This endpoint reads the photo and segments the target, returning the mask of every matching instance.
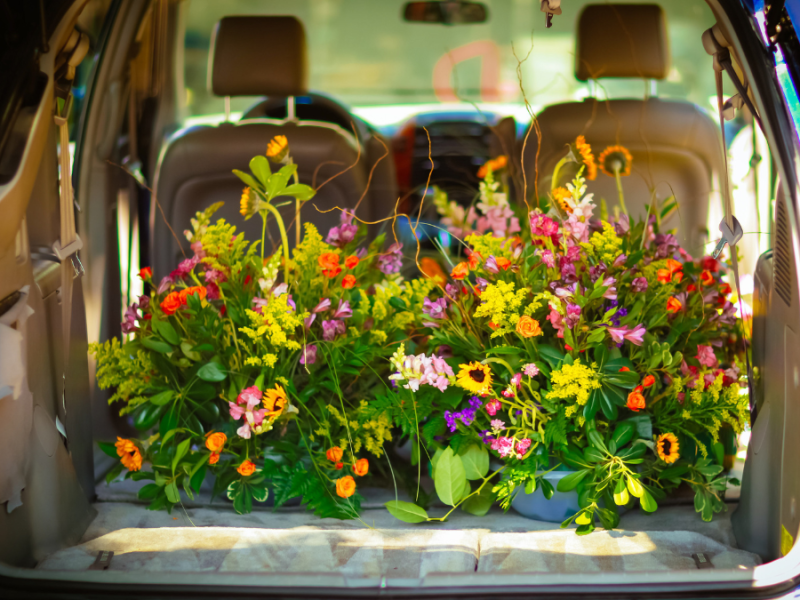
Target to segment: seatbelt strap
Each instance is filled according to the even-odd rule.
[[[724,217],[719,226],[722,237],[714,251],[713,257],[717,258],[726,244],[730,247],[731,263],[735,287],[739,303],[740,313],[744,318],[743,302],[741,291],[736,243],[741,239],[743,232],[741,225],[735,217],[734,213],[729,174],[727,146],[724,125],[725,121],[724,115],[722,72],[723,68],[715,53],[714,62],[715,78],[724,162],[724,172],[722,176],[722,189]],[[742,338],[744,344],[751,426],[755,421],[757,414],[757,408],[753,391],[753,371],[748,351],[750,346],[743,322],[742,327]]]
[[[60,146],[60,238],[53,245],[54,252],[61,262],[61,288],[63,359],[62,384],[62,404],[66,415],[65,393],[66,389],[66,373],[69,363],[72,309],[73,279],[85,273],[77,253],[82,247],[82,242],[76,231],[73,198],[69,144],[68,120],[72,105],[72,96],[70,92],[59,109],[59,102],[56,98],[55,123],[59,128]]]

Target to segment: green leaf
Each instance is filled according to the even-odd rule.
[[[178,424],[178,414],[177,407],[174,403],[171,408],[166,413],[161,420],[159,424],[159,434],[163,436],[172,429],[176,429]]]
[[[183,457],[187,452],[189,448],[191,442],[191,438],[187,438],[187,439],[179,443],[176,450],[172,463],[172,473],[174,474],[177,465]]]
[[[227,377],[226,373],[218,363],[210,362],[204,365],[198,370],[197,375],[200,379],[209,382],[218,382],[222,381]]]
[[[164,487],[166,495],[168,501],[174,504],[179,502],[180,500],[179,490],[178,489],[175,481],[173,480]]]
[[[536,477],[531,477],[526,481],[524,491],[525,489],[525,494],[529,495],[534,493],[536,489]]]
[[[107,442],[98,441],[97,444],[100,449],[107,455],[115,459],[120,459],[117,453],[115,444]]]
[[[616,505],[621,506],[626,505],[629,501],[630,497],[624,478],[620,478],[617,482],[614,491],[613,498]]]
[[[204,480],[207,473],[207,468],[206,457],[202,457],[202,462],[199,463],[200,468],[198,470],[197,465],[193,468],[190,477],[190,486],[194,491],[199,493],[200,488]]]
[[[162,488],[154,483],[152,483],[144,486],[139,490],[137,495],[139,499],[143,500],[147,499],[151,500],[155,498]]]
[[[512,346],[499,346],[497,347],[488,349],[486,352],[487,355],[496,354],[500,355],[515,354],[520,354],[524,348]]]
[[[180,341],[180,338],[178,334],[171,324],[167,320],[155,319],[151,320],[154,330],[168,342],[173,345],[178,345]]]
[[[689,468],[688,465],[682,464],[666,468],[659,474],[658,479],[670,479],[681,476],[688,472]]]
[[[709,480],[717,475],[722,472],[723,466],[710,464],[708,465],[698,466],[695,468]]]
[[[588,440],[594,447],[602,452],[609,452],[603,440],[601,435],[594,429],[590,429],[587,434]]]
[[[537,349],[541,357],[554,369],[564,360],[564,354],[554,347],[544,344],[537,345]]]
[[[422,508],[412,503],[396,500],[385,502],[386,509],[396,518],[401,521],[414,524],[427,521],[428,517],[427,512]]]
[[[260,502],[266,502],[269,496],[269,490],[265,484],[252,486],[254,485],[249,486],[252,494],[253,500]]]
[[[193,350],[191,343],[183,341],[185,342],[181,342],[180,347],[185,356],[191,360],[196,361],[202,360],[200,353]]]
[[[648,512],[652,512],[656,511],[658,507],[656,502],[652,495],[647,489],[643,489],[643,493],[640,499],[642,509]]]
[[[601,410],[607,419],[612,420],[616,419],[618,416],[618,411],[606,386],[600,389],[601,393],[599,397]]]
[[[316,192],[314,189],[307,185],[303,184],[293,184],[288,186],[283,190],[282,195],[295,197],[297,199],[304,202],[309,200],[315,196]]]
[[[554,494],[555,490],[551,482],[544,478],[540,478],[540,483],[542,490],[543,494],[547,500],[550,500]]]
[[[283,195],[283,191],[292,175],[297,169],[297,164],[293,163],[284,166],[277,172],[272,174],[269,178],[266,188],[268,199],[271,200],[279,195]]]
[[[464,501],[461,506],[464,511],[475,516],[483,516],[488,513],[495,500],[495,495],[491,490],[491,485],[486,485],[482,488],[480,493],[472,495]]]
[[[251,159],[249,166],[251,171],[263,186],[264,189],[268,184],[269,179],[271,175],[271,171],[268,160],[265,155],[258,155]]]
[[[151,337],[144,337],[140,340],[144,346],[149,349],[159,353],[166,354],[171,352],[175,349],[171,345],[165,342],[160,341]]]
[[[440,456],[435,468],[434,475],[434,482],[436,491],[439,498],[444,504],[451,506],[455,506],[463,492],[466,481],[466,476],[463,463],[460,457],[454,454],[452,448],[448,447]]]
[[[233,172],[238,177],[248,186],[252,188],[257,190],[263,187],[249,174],[243,172],[237,169],[234,169]]]
[[[174,390],[166,390],[155,395],[149,398],[151,403],[157,406],[161,406],[166,404],[172,400],[175,394]]]
[[[571,473],[563,478],[559,481],[556,489],[560,492],[568,492],[573,490],[590,472],[589,470],[585,469]]]
[[[623,421],[615,428],[611,438],[616,444],[617,448],[621,448],[630,442],[636,429],[636,427],[634,423],[630,421]]]
[[[468,447],[465,452],[461,453],[460,457],[462,461],[467,480],[476,480],[483,479],[487,474],[489,470],[489,453],[485,446],[481,446],[474,444]]]
[[[120,463],[119,463],[107,473],[105,479],[107,484],[109,484],[120,475],[124,468],[124,466]]]
[[[643,485],[634,477],[630,476],[626,476],[626,482],[627,488],[631,495],[637,498],[642,498],[644,491]]]
[[[584,411],[583,415],[588,421],[594,418],[601,405],[600,397],[601,393],[599,389],[593,389],[590,394],[588,401],[584,407]]]
[[[637,437],[649,440],[653,438],[652,424],[651,417],[647,415],[638,415],[629,418],[622,422],[630,422],[634,424],[636,428]]]

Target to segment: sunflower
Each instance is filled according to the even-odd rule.
[[[275,385],[274,389],[266,390],[263,402],[269,416],[279,415],[287,404],[287,399],[285,391],[280,385]]]
[[[585,140],[584,135],[579,135],[576,139],[575,145],[583,163],[586,167],[586,180],[595,180],[597,175],[597,168],[591,147]]]
[[[620,176],[627,176],[631,174],[632,156],[628,149],[620,145],[608,146],[598,157],[598,162],[601,170],[608,175],[614,177],[617,170]]]
[[[457,376],[457,384],[464,389],[472,393],[479,394],[484,393],[489,391],[492,381],[491,369],[486,365],[476,362],[472,362],[468,364],[461,364],[459,372]]]
[[[679,445],[677,437],[672,433],[665,433],[658,436],[656,443],[657,452],[660,458],[667,464],[671,464],[677,461],[680,455],[679,452]]]
[[[266,156],[272,161],[276,163],[280,163],[284,161],[289,151],[288,141],[287,136],[279,135],[272,138],[268,144],[266,152]]]
[[[115,444],[118,456],[120,456],[120,461],[126,469],[132,472],[140,470],[142,465],[142,457],[139,448],[130,440],[117,437],[117,441]]]
[[[572,213],[572,209],[567,201],[567,199],[571,198],[571,192],[567,188],[563,187],[557,187],[552,191],[552,195],[554,200],[558,205],[563,212],[568,213]]]
[[[490,170],[493,172],[500,170],[506,167],[508,163],[508,158],[504,155],[499,156],[499,157],[489,160],[481,166],[477,174],[478,178],[484,179]]]

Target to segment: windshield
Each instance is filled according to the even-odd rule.
[[[223,3],[213,0],[188,0],[185,11],[184,58],[185,118],[190,118],[223,113],[224,101],[207,90],[208,53],[213,25],[225,15],[293,14],[303,22],[307,33],[310,90],[326,93],[353,107],[355,113],[378,126],[396,122],[414,113],[459,102],[470,102],[517,117],[518,121],[528,121],[518,80],[518,60],[524,60],[519,70],[529,102],[535,107],[584,98],[590,94],[590,84],[574,78],[575,30],[578,16],[587,0],[571,0],[563,4],[563,15],[553,18],[553,28],[545,29],[545,17],[535,0],[487,0],[488,18],[487,23],[450,26],[403,21],[404,0],[230,0]],[[654,90],[659,97],[684,99],[710,109],[714,91],[713,78],[707,76],[712,65],[700,42],[702,32],[715,23],[708,5],[691,0],[671,0],[662,4],[667,17],[672,66],[667,79],[653,86],[640,80],[604,79],[599,84],[608,97],[641,97]],[[255,98],[231,98],[231,108],[234,113],[246,110]],[[269,40],[265,40],[263,55],[254,60],[270,61]]]

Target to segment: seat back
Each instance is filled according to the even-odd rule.
[[[550,106],[539,114],[538,121],[541,131],[541,147],[538,164],[540,194],[550,189],[552,172],[556,164],[567,152],[566,146],[582,134],[591,145],[596,159],[607,146],[621,145],[630,150],[633,159],[631,176],[622,178],[625,203],[630,215],[643,219],[653,196],[662,201],[674,194],[679,210],[664,223],[664,228],[676,227],[679,241],[691,252],[700,253],[706,240],[709,200],[718,194],[720,174],[724,165],[718,125],[693,103],[650,98],[639,100],[601,100],[590,98],[581,102],[573,102]],[[622,5],[604,4],[587,6],[579,19],[576,59],[576,76],[580,79],[607,77],[639,77],[647,79],[663,79],[669,71],[669,54],[667,45],[665,16],[657,5]],[[593,193],[597,205],[604,198],[611,212],[619,203],[615,178],[599,171],[596,180],[587,182],[588,191]],[[524,162],[528,178],[532,178],[537,168],[529,143]]]
[[[196,212],[220,201],[226,202],[217,214],[244,231],[250,240],[261,239],[261,221],[257,217],[245,222],[239,213],[239,202],[244,184],[232,173],[233,169],[247,170],[251,157],[265,153],[268,142],[277,134],[287,137],[300,182],[316,187],[335,175],[301,211],[301,222],[313,222],[324,236],[329,228],[339,223],[340,213],[333,207],[352,208],[364,195],[356,216],[367,221],[377,220],[391,211],[394,201],[380,202],[381,210],[376,210],[376,195],[368,193],[367,149],[362,149],[362,157],[352,169],[358,155],[358,143],[352,134],[330,123],[255,118],[216,126],[199,126],[180,131],[171,138],[162,152],[156,172],[155,189],[157,200],[151,211],[152,267],[156,279],[168,274],[182,257],[192,253],[182,233]],[[293,17],[248,17],[225,17],[217,25],[212,42],[209,82],[212,92],[218,95],[298,96],[307,94],[305,34],[302,25]],[[294,239],[294,206],[279,208],[289,232],[290,244]],[[268,228],[267,250],[281,243],[278,229],[273,219]],[[265,45],[270,46],[269,61],[260,61]],[[382,162],[393,164],[390,157]]]

